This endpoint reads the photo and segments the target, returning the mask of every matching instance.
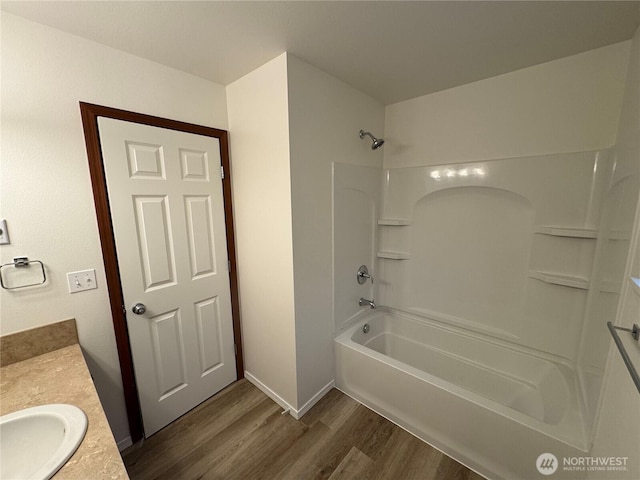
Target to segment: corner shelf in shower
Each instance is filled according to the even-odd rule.
[[[558,285],[567,287],[587,290],[589,287],[589,280],[583,277],[571,275],[567,275],[543,271],[532,270],[528,272],[528,277],[536,279],[549,284]]]
[[[406,260],[410,258],[410,254],[409,253],[393,251],[380,251],[376,253],[378,258],[397,260]]]
[[[534,232],[551,236],[564,237],[592,239],[597,238],[597,230],[589,228],[558,226],[538,226]]]
[[[382,218],[384,219],[379,219],[377,223],[382,226],[409,226],[412,224],[411,220],[407,219],[403,219],[397,218],[398,219],[390,218]]]

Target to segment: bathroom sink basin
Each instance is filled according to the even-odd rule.
[[[72,405],[64,404],[50,404],[21,410],[0,417],[0,478],[13,480],[30,479],[46,480],[50,478],[61,468],[77,449],[85,435],[87,427],[87,417],[81,409]]]

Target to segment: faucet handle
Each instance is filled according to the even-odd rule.
[[[373,283],[373,279],[369,273],[367,268],[366,265],[361,265],[358,270],[357,273],[357,283],[361,285],[365,283],[367,279],[371,279],[372,284]]]

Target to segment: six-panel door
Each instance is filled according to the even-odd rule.
[[[142,411],[144,430],[147,437],[234,381],[236,374],[224,210],[221,176],[219,141],[215,138],[100,117],[98,123],[112,219],[138,392]],[[133,314],[132,306],[142,304],[147,308],[144,314]]]

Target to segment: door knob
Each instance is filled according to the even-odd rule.
[[[134,314],[141,315],[145,313],[146,311],[146,307],[145,305],[141,303],[137,303],[132,307],[132,311]]]

